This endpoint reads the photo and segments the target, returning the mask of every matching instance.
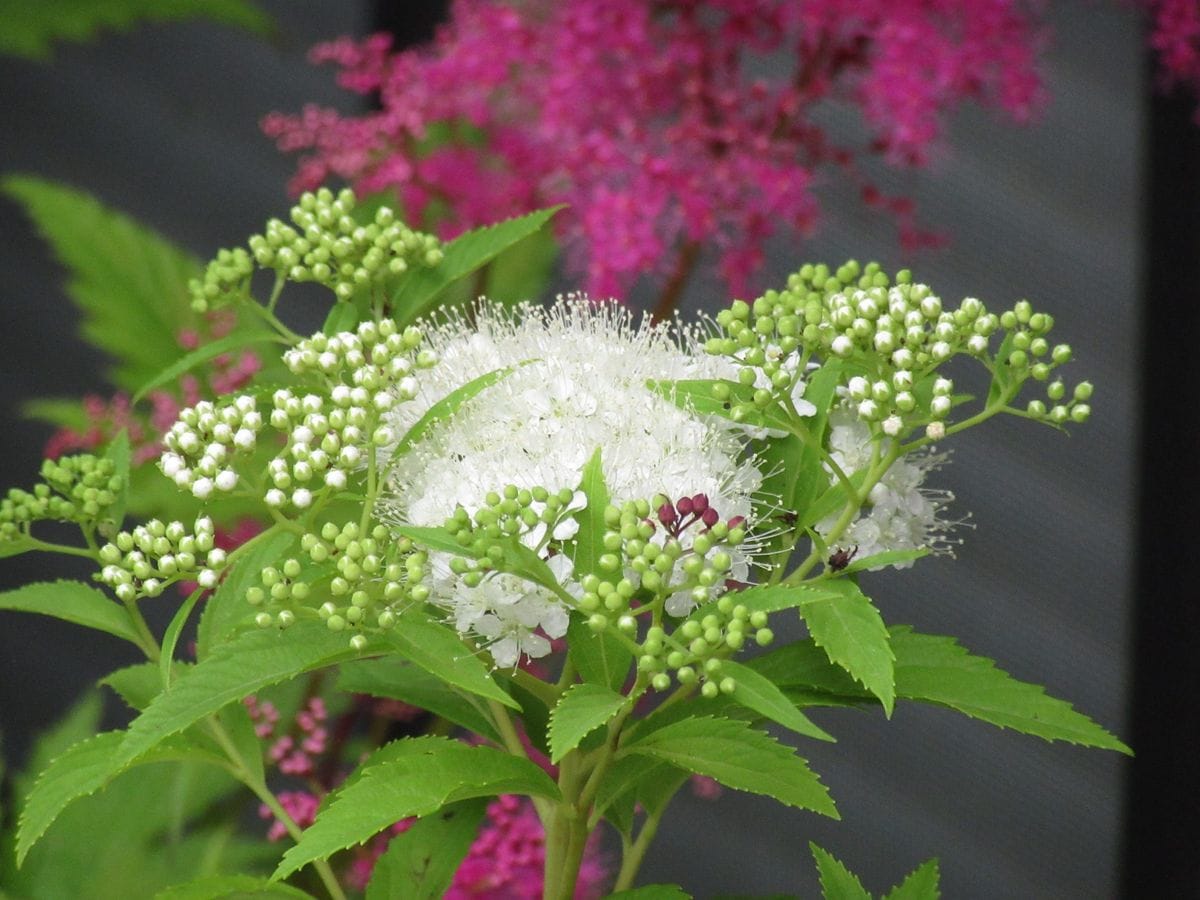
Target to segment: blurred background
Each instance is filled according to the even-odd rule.
[[[1021,128],[970,108],[954,118],[945,153],[920,173],[876,173],[881,186],[917,198],[922,217],[952,238],[946,248],[902,255],[890,224],[864,210],[851,189],[832,183],[822,188],[823,220],[811,240],[774,243],[768,263],[775,282],[806,261],[878,260],[890,271],[907,264],[946,299],[974,295],[997,307],[1025,296],[1056,315],[1057,332],[1077,349],[1072,374],[1097,385],[1093,419],[1071,438],[1015,420],[964,435],[935,482],[955,492],[954,515],[971,518],[956,560],[938,556],[863,583],[890,621],[949,635],[1021,679],[1042,684],[1154,759],[1154,717],[1133,728],[1135,601],[1166,611],[1194,596],[1176,556],[1155,564],[1151,577],[1172,577],[1170,591],[1148,595],[1144,567],[1150,534],[1135,524],[1143,411],[1153,370],[1141,365],[1141,298],[1158,270],[1145,252],[1153,95],[1138,17],[1114,3],[1062,2],[1050,6],[1054,39],[1044,72],[1052,101],[1039,121]],[[890,723],[877,714],[834,710],[813,715],[840,740],[801,748],[839,803],[844,821],[835,823],[728,790],[716,802],[681,793],[643,870],[645,879],[705,886],[699,897],[731,892],[818,895],[806,842],[813,839],[860,873],[869,889],[883,890],[929,856],[940,857],[945,897],[1099,898],[1122,894],[1122,875],[1145,888],[1129,896],[1196,896],[1200,885],[1188,852],[1154,864],[1148,847],[1195,846],[1195,776],[1176,776],[1173,804],[1137,811],[1160,798],[1148,768],[1127,811],[1124,798],[1135,766],[1119,756],[1016,735],[933,708],[900,705]],[[385,21],[411,39],[428,36],[441,4],[407,4],[384,18],[371,2],[298,4],[261,2],[278,26],[272,40],[206,23],[152,25],[57,49],[52,63],[0,58],[0,173],[27,172],[80,187],[203,258],[240,240],[289,207],[285,186],[295,167],[258,130],[262,115],[314,102],[352,112],[359,100],[334,86],[332,72],[305,62],[310,45],[343,34],[365,36]],[[20,404],[29,398],[106,392],[96,379],[103,362],[75,337],[75,312],[62,291],[64,275],[17,205],[0,201],[0,270],[3,274],[0,404],[4,486],[30,483],[50,429],[21,419]],[[32,736],[55,720],[87,683],[134,658],[115,642],[37,616],[0,615],[0,728],[7,765],[19,767]],[[45,560],[29,555],[0,562],[0,588],[47,577]],[[683,310],[714,309],[727,301],[717,283],[696,279],[689,287]],[[1184,428],[1167,452],[1169,462],[1196,458],[1197,444]],[[1183,125],[1173,145],[1194,156],[1186,101],[1174,110]],[[831,109],[826,124],[834,135],[852,135],[857,118]],[[1195,395],[1171,391],[1167,398],[1186,423]],[[1159,618],[1155,627],[1178,634],[1191,625]],[[1174,726],[1182,739],[1195,725],[1184,711]],[[1197,684],[1175,681],[1184,706]],[[1156,890],[1138,872],[1139,866],[1163,879]],[[1167,685],[1184,669],[1158,672]],[[1191,489],[1175,478],[1176,496]]]

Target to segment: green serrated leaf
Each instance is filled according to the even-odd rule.
[[[401,897],[411,900],[438,900],[451,885],[455,872],[476,838],[487,807],[486,799],[476,799],[450,805],[417,821],[406,831],[392,838],[385,852],[374,865],[365,900],[390,900]]]
[[[22,809],[16,847],[18,866],[37,841],[68,805],[105,787],[117,774],[112,765],[113,758],[126,734],[115,730],[96,735],[76,744],[55,759],[39,776]],[[227,763],[223,756],[206,746],[183,737],[175,737],[160,744],[138,758],[133,764],[139,765],[153,762],[187,760],[201,761],[224,767]]]
[[[729,697],[735,702],[799,734],[831,742],[835,739],[798,710],[776,685],[755,670],[731,660],[724,660],[720,671],[721,677],[732,677],[737,685]]]
[[[625,890],[609,895],[609,900],[692,900],[692,896],[677,885],[656,884]]]
[[[500,738],[491,720],[469,695],[465,696],[422,668],[400,660],[384,658],[346,663],[341,666],[338,685],[341,690],[398,700],[429,711],[471,731],[498,742]]]
[[[455,631],[439,623],[418,608],[411,608],[401,616],[395,627],[384,633],[378,639],[387,648],[453,686],[513,708],[519,708],[518,704],[495,683],[487,667],[463,642]]]
[[[597,447],[583,468],[579,488],[586,498],[586,506],[573,514],[580,527],[573,542],[567,546],[571,557],[576,578],[599,573],[598,560],[604,552],[603,541],[606,530],[604,514],[610,502],[610,497],[603,473],[601,448]]]
[[[870,894],[865,890],[857,876],[852,873],[837,859],[814,843],[810,841],[809,846],[816,863],[823,894],[824,900],[872,900]]]
[[[446,395],[432,405],[408,430],[399,440],[389,455],[389,460],[393,463],[404,455],[436,424],[453,416],[461,406],[487,388],[508,377],[518,368],[529,363],[524,362],[516,366],[510,366],[497,369],[475,378]]]
[[[345,635],[332,632],[321,622],[301,621],[282,632],[274,629],[250,631],[214,649],[210,656],[182,674],[169,690],[157,697],[132,724],[112,762],[115,773],[169,736],[182,731],[203,718],[267,686],[280,683],[302,673],[358,657],[360,653],[351,648]],[[379,639],[371,639],[364,653],[379,652],[386,647]]]
[[[930,549],[923,547],[911,550],[896,550],[886,551],[852,561],[838,574],[842,576],[849,575],[862,571],[881,568],[899,563],[911,562],[929,555]]]
[[[882,900],[940,900],[940,874],[937,858],[925,862],[907,876],[904,880],[885,896]]]
[[[286,852],[273,877],[279,879],[309,863],[365,841],[401,818],[429,815],[451,802],[506,793],[517,793],[560,800],[558,789],[542,769],[529,761],[486,746],[470,746],[446,740],[425,737],[414,750],[393,759],[364,768],[360,777],[340,790],[296,844]]]
[[[107,686],[114,690],[131,709],[138,711],[144,710],[156,696],[162,692],[163,686],[160,670],[156,663],[146,662],[118,669],[100,680],[98,684]],[[182,671],[186,664],[176,662],[176,671]]]
[[[203,661],[217,644],[234,632],[240,624],[252,618],[253,610],[245,599],[247,590],[258,582],[262,569],[287,556],[295,540],[295,536],[289,532],[274,532],[253,538],[254,545],[238,557],[232,568],[205,603],[197,628],[197,658]]]
[[[753,407],[754,387],[722,379],[683,380],[650,380],[645,384],[648,388],[681,407],[705,415],[712,415],[732,420],[731,413],[734,404]],[[778,407],[770,407],[764,410],[758,410],[737,421],[740,425],[791,432],[792,424],[786,412]],[[713,388],[720,385],[729,391],[729,400],[721,401],[713,397]]]
[[[517,242],[494,258],[486,273],[486,294],[490,300],[512,306],[524,301],[534,300],[544,292],[550,280],[559,252],[558,244],[551,230],[542,229]]]
[[[322,332],[329,337],[340,333],[354,331],[359,321],[359,313],[355,304],[348,302],[335,302],[327,316],[322,328]]]
[[[201,270],[198,261],[127,217],[104,207],[90,196],[57,183],[26,176],[11,176],[2,181],[3,190],[22,203],[71,276],[67,290],[83,314],[82,333],[86,340],[113,356],[115,364],[109,374],[116,387],[132,392],[179,357],[177,334],[193,322],[187,285]]]
[[[0,20],[6,24],[0,31],[0,54],[42,60],[50,57],[53,46],[60,41],[84,42],[92,39],[101,30],[127,31],[140,24],[166,21],[204,19],[261,33],[269,32],[271,19],[248,0],[107,0],[97,3],[80,0],[42,4],[23,3],[18,0],[0,0]]]
[[[889,643],[889,634],[876,608],[853,582],[846,580],[821,581],[822,586],[835,596],[815,597],[801,602],[799,611],[815,642],[825,650],[831,662],[840,666],[881,700],[886,714],[890,717],[895,699],[894,655]]]
[[[619,638],[606,632],[594,632],[577,612],[571,612],[568,628],[567,639],[569,657],[585,682],[606,686],[614,691],[621,691],[627,679],[632,661],[632,652]]]
[[[139,639],[124,609],[100,591],[80,582],[62,581],[33,583],[13,590],[0,593],[0,610],[13,610],[43,614],[105,632],[137,644]]]
[[[412,270],[410,277],[404,279],[392,302],[395,318],[406,324],[427,313],[434,305],[440,293],[479,269],[503,251],[544,227],[561,207],[554,207],[471,231],[458,237],[443,248],[443,259],[437,266]]]
[[[89,419],[81,401],[77,396],[73,398],[43,398],[30,400],[20,405],[21,415],[26,418],[46,423],[59,428],[68,428],[75,431],[84,431],[88,427]]]
[[[931,703],[951,708],[971,717],[1048,740],[1058,740],[1131,754],[1130,748],[1062,700],[1047,696],[1041,686],[1019,681],[997,668],[992,660],[970,654],[952,638],[914,633],[907,625],[890,628],[891,648],[895,656],[896,697],[900,699]],[[871,697],[838,666],[832,665],[813,641],[800,641],[756,658],[748,664],[793,697],[801,696],[808,705],[848,705],[868,701]]]
[[[238,329],[223,337],[206,343],[172,363],[140,386],[134,394],[132,402],[137,403],[154,389],[174,382],[181,376],[216,357],[242,348],[265,343],[278,343],[287,344],[286,340],[270,332]]]
[[[711,717],[694,717],[678,721],[638,736],[621,750],[622,754],[635,753],[653,757],[690,772],[706,775],[731,788],[769,796],[786,805],[809,809],[836,819],[840,818],[827,790],[803,760],[789,748],[743,722]]]
[[[261,898],[265,900],[313,900],[312,895],[289,885],[250,875],[208,875],[192,881],[166,888],[155,894],[154,900],[241,900],[245,898]]]
[[[107,520],[112,522],[118,529],[124,518],[129,495],[132,454],[129,436],[127,429],[123,429],[110,441],[104,456],[114,464],[114,475],[121,480],[121,487],[116,499],[109,509],[106,515]]]
[[[549,741],[551,752],[551,762],[556,764],[591,732],[607,723],[626,703],[626,697],[598,684],[585,683],[574,685],[565,693],[550,714]]]

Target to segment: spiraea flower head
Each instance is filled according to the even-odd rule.
[[[30,491],[14,488],[0,501],[0,543],[18,541],[28,536],[30,527],[34,522],[47,520],[75,522],[87,526],[102,521],[117,501],[125,482],[110,459],[83,454],[44,461],[41,471],[42,481]]]
[[[635,322],[628,312],[611,304],[597,304],[573,296],[548,309],[524,307],[516,313],[485,303],[476,308],[473,325],[453,316],[427,329],[428,343],[441,362],[422,377],[414,400],[391,413],[394,433],[403,434],[438,402],[468,386],[485,385],[402,450],[383,454],[389,484],[380,511],[389,520],[416,525],[442,525],[449,512],[460,508],[463,528],[487,528],[497,501],[510,501],[512,515],[524,515],[529,521],[518,526],[528,548],[558,567],[568,562],[557,550],[571,535],[572,523],[560,514],[583,502],[577,492],[585,466],[599,449],[606,491],[616,506],[661,495],[678,498],[701,495],[726,518],[748,515],[762,475],[746,453],[744,435],[734,424],[681,407],[646,385],[648,381],[710,378],[729,370],[724,362],[695,354],[696,337],[686,330]],[[549,642],[531,637],[535,621],[549,638],[566,627],[563,596],[523,586],[520,603],[499,600],[516,589],[494,575],[473,585],[435,588],[433,600],[447,607],[457,625],[493,642],[507,660],[514,641],[520,652],[534,657],[549,650]],[[548,518],[540,504],[557,497],[559,506]],[[500,485],[513,497],[499,497]]]

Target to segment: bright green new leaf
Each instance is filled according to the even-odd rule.
[[[422,668],[400,660],[384,658],[346,663],[341,666],[338,687],[344,691],[397,700],[431,712],[466,729],[499,742],[500,738],[492,721],[471,696],[462,694]]]
[[[583,469],[579,489],[584,495],[587,502],[584,508],[575,512],[574,516],[579,526],[573,542],[567,546],[573,563],[573,573],[578,580],[586,575],[599,573],[598,560],[604,552],[603,541],[606,530],[604,514],[610,502],[610,498],[603,472],[601,448],[597,447]]]
[[[179,358],[178,333],[193,321],[187,284],[201,271],[198,261],[122,214],[107,209],[90,196],[54,182],[23,176],[12,176],[3,181],[3,190],[22,203],[71,275],[67,290],[83,314],[82,334],[90,343],[111,355],[116,363],[109,375],[117,387],[132,392]],[[51,5],[43,4],[36,8],[52,9]]]
[[[374,865],[365,900],[390,900],[401,897],[411,900],[439,900],[450,886],[457,868],[478,835],[478,828],[486,813],[487,801],[481,798],[450,805],[417,821],[406,831],[392,838],[385,852]]]
[[[561,207],[554,207],[470,231],[458,237],[443,248],[443,259],[437,266],[410,270],[410,276],[403,281],[393,301],[394,317],[404,323],[411,322],[429,311],[442,291],[476,271],[505,250],[544,227]]]
[[[814,843],[810,841],[809,846],[817,866],[823,897],[827,900],[872,900],[870,894],[865,890],[857,876],[852,873],[837,859]]]
[[[273,877],[282,878],[309,863],[365,841],[402,818],[428,815],[455,801],[511,792],[560,800],[558,789],[545,772],[532,762],[486,746],[471,746],[443,739],[427,738],[414,742],[418,748],[388,761],[366,766],[358,779],[345,785],[304,833],[300,841],[286,852]]]
[[[12,610],[39,613],[105,632],[137,644],[138,637],[124,608],[101,592],[81,582],[66,581],[32,583],[13,590],[0,593],[0,610]]]
[[[350,332],[354,331],[359,322],[359,313],[356,305],[351,302],[340,301],[334,303],[323,324],[322,332],[329,337],[342,332]]]
[[[692,895],[675,885],[656,884],[625,890],[609,895],[609,900],[692,900]]]
[[[752,407],[755,388],[737,382],[719,379],[700,380],[647,380],[647,387],[684,409],[693,410],[698,413],[732,419],[731,413],[735,404]],[[787,432],[791,430],[791,423],[784,411],[778,407],[770,407],[764,410],[756,410],[744,418],[737,420],[742,425],[767,428]],[[729,399],[724,401],[718,400],[713,396],[713,387],[720,385],[729,391]]]
[[[271,27],[271,19],[248,0],[106,0],[100,3],[89,0],[57,0],[51,3],[27,3],[20,0],[0,0],[0,19],[5,25],[0,31],[0,54],[42,60],[50,58],[55,42],[88,42],[101,30],[127,31],[138,25],[151,22],[204,19],[265,34]]]
[[[937,859],[931,859],[924,863],[911,873],[885,896],[882,900],[940,900],[940,873]]]
[[[68,398],[44,398],[29,400],[20,406],[22,416],[29,419],[40,421],[59,428],[68,428],[75,431],[83,431],[88,427],[89,421],[87,413],[78,397]]]
[[[804,760],[766,734],[740,722],[721,718],[695,717],[681,720],[637,737],[622,749],[621,754],[637,753],[662,760],[687,771],[708,776],[731,788],[769,796],[786,805],[809,809],[836,819],[840,818],[827,790],[809,768]]]
[[[799,734],[831,742],[835,739],[805,716],[775,684],[751,668],[730,660],[723,660],[720,672],[721,677],[732,677],[736,685],[730,697],[735,702]]]
[[[239,556],[231,569],[205,603],[197,628],[197,659],[204,660],[215,646],[233,633],[239,625],[250,620],[255,613],[246,600],[246,591],[258,583],[263,569],[286,556],[295,541],[295,536],[288,532],[276,532],[256,537],[243,555]]]
[[[208,875],[186,883],[166,888],[154,895],[154,900],[242,900],[246,898],[260,898],[264,900],[313,900],[312,895],[289,885],[250,875]]]
[[[163,686],[160,669],[157,663],[145,662],[118,669],[101,679],[98,683],[113,689],[130,708],[139,712],[143,710],[162,692]],[[176,661],[175,666],[176,675],[189,664]]]
[[[223,337],[206,343],[172,363],[140,386],[134,394],[132,402],[137,403],[154,389],[173,382],[186,373],[218,356],[247,347],[265,343],[287,343],[283,338],[270,332],[258,330],[252,331],[238,329]]]
[[[804,600],[799,606],[799,611],[815,642],[825,650],[830,660],[843,668],[880,700],[887,715],[891,715],[895,697],[894,655],[889,643],[888,632],[877,610],[869,599],[849,580],[822,581],[822,588],[835,595]]]
[[[844,576],[871,569],[879,568],[900,563],[911,562],[929,555],[930,549],[925,547],[908,550],[894,550],[886,551],[862,558],[854,558],[838,575]]]
[[[105,453],[105,458],[113,463],[115,476],[121,479],[121,487],[115,503],[110,507],[106,517],[118,531],[124,517],[129,495],[132,454],[128,430],[123,428],[110,442]]]
[[[453,630],[441,624],[420,609],[414,607],[403,613],[395,627],[379,636],[375,641],[436,676],[449,685],[514,708],[519,708],[517,703],[496,684],[486,666]]]
[[[587,682],[605,686],[614,691],[620,691],[627,679],[632,659],[632,652],[617,636],[604,632],[594,632],[579,614],[572,612],[567,635],[569,656],[582,678]]]
[[[267,686],[279,683],[306,672],[360,656],[350,645],[345,635],[332,632],[321,622],[301,621],[282,632],[276,629],[249,631],[214,649],[210,656],[182,674],[169,690],[158,696],[132,724],[112,762],[114,774],[170,735],[180,732],[205,717]],[[378,639],[372,639],[363,653],[379,652],[387,647]]]
[[[609,721],[626,703],[625,697],[598,684],[585,683],[572,686],[562,697],[550,714],[549,741],[551,752],[551,762],[557,763],[589,734]]]

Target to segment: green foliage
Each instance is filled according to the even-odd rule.
[[[624,696],[598,684],[582,683],[570,688],[551,712],[549,727],[549,741],[551,752],[551,762],[557,763],[589,734],[609,721],[628,702]]]
[[[724,660],[720,671],[723,677],[731,677],[737,683],[729,699],[799,734],[825,741],[834,741],[833,737],[820,728],[801,712],[776,685],[753,669],[731,660]]]
[[[452,285],[464,279],[498,256],[503,251],[542,229],[561,207],[553,207],[468,232],[444,246],[442,262],[436,267],[414,270],[391,300],[395,316],[403,325],[429,313],[433,309],[440,294]]]
[[[828,792],[804,761],[789,748],[744,723],[721,718],[692,716],[635,737],[620,752],[647,755],[693,773],[709,776],[728,787],[769,796],[784,804],[812,810],[836,819],[839,815]]]
[[[101,592],[81,582],[60,580],[55,582],[37,582],[0,594],[0,610],[15,610],[43,614],[104,632],[137,644],[138,637],[125,610]]]
[[[196,651],[198,659],[203,660],[218,643],[227,638],[242,624],[252,620],[254,612],[245,600],[247,590],[258,583],[262,570],[269,565],[288,556],[296,539],[290,532],[276,532],[256,539],[254,546],[238,559],[217,588],[206,601],[197,628]]]
[[[559,791],[545,773],[530,761],[485,746],[470,746],[436,737],[404,741],[385,761],[368,760],[357,778],[344,784],[295,846],[286,851],[274,877],[283,877],[313,861],[362,842],[402,818],[429,815],[451,802],[506,793],[517,793],[559,799]]]
[[[455,690],[430,672],[402,660],[382,658],[344,663],[341,667],[338,685],[341,690],[401,701],[430,712],[471,731],[500,743],[500,737],[488,713],[481,709],[476,695]]]
[[[196,349],[181,357],[141,385],[133,395],[132,401],[136,403],[147,396],[153,390],[173,383],[181,376],[221,355],[263,343],[285,343],[279,336],[264,330],[240,329],[221,338],[207,342]]]
[[[691,900],[692,895],[687,893],[677,886],[673,885],[655,884],[622,891],[610,895],[608,900]]]
[[[895,657],[896,697],[944,706],[989,723],[1045,738],[1131,754],[1127,746],[1065,702],[1046,695],[1043,687],[1016,680],[983,657],[972,655],[952,638],[915,633],[905,625],[890,629],[890,644]],[[777,649],[748,664],[780,687],[793,701],[803,705],[852,705],[870,701],[870,694],[854,682],[841,668],[830,664],[823,651],[808,640]]]
[[[865,889],[858,878],[852,873],[837,859],[811,841],[809,847],[816,863],[823,894],[825,900],[871,900],[871,896]]]
[[[822,588],[836,596],[814,597],[801,602],[798,608],[815,642],[825,650],[831,662],[839,665],[880,699],[886,714],[890,716],[895,701],[895,679],[893,671],[893,653],[889,645],[888,632],[876,608],[851,580],[839,579],[822,582]]]
[[[312,900],[312,895],[288,885],[249,875],[208,875],[198,879],[169,887],[155,894],[155,900],[232,900],[242,900],[246,898],[262,898],[266,900]]]
[[[136,222],[99,204],[93,197],[57,183],[26,176],[10,176],[1,183],[4,191],[22,204],[71,276],[67,289],[83,315],[82,334],[90,343],[112,355],[115,364],[108,375],[116,387],[133,392],[175,362],[180,355],[177,335],[194,321],[188,307],[188,280],[199,272],[198,262]],[[45,4],[29,8],[49,9]]]
[[[569,657],[584,681],[620,691],[626,681],[633,653],[616,637],[606,632],[593,632],[584,619],[576,613],[571,613],[567,636]]]
[[[940,888],[940,873],[937,859],[931,859],[921,865],[906,877],[903,881],[884,896],[883,900],[939,900],[941,895]]]
[[[366,900],[390,900],[399,896],[411,900],[439,900],[450,885],[456,870],[477,836],[479,826],[486,812],[487,802],[483,798],[452,804],[415,822],[407,831],[391,839],[385,852],[376,863],[366,893]]]
[[[755,409],[753,399],[754,387],[722,379],[690,379],[686,380],[652,380],[647,382],[647,387],[681,407],[708,415],[713,415],[732,420],[747,426],[773,429],[787,433],[791,431],[791,422],[780,408]],[[742,412],[748,408],[754,411]],[[719,399],[718,394],[725,398]]]
[[[246,0],[103,0],[55,0],[49,3],[26,3],[19,0],[0,0],[0,20],[5,23],[0,32],[0,54],[42,60],[49,59],[56,42],[89,42],[102,30],[126,31],[144,23],[196,19],[204,19],[242,28],[262,34],[270,29],[271,21],[258,7]]]

